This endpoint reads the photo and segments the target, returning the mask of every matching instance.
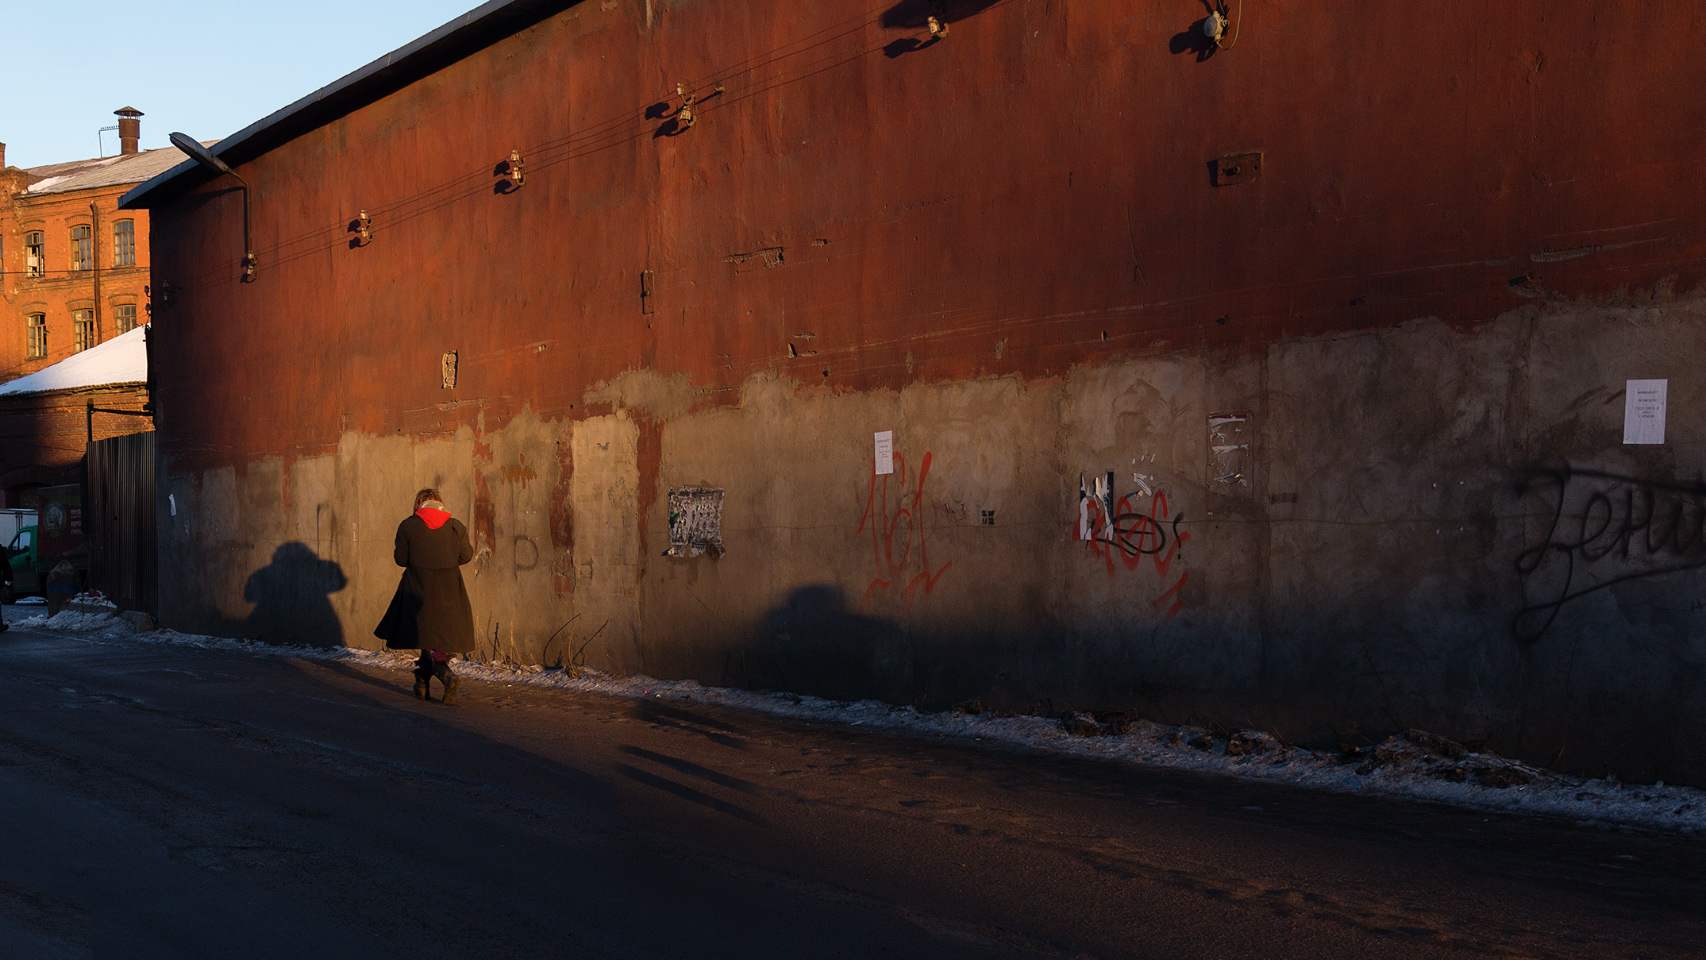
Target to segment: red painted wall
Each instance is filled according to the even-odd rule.
[[[636,366],[681,373],[723,392],[765,369],[832,392],[1001,374],[1038,378],[1109,358],[1190,350],[1257,351],[1277,337],[1376,327],[1429,315],[1466,328],[1536,299],[1642,300],[1697,289],[1706,270],[1699,170],[1706,153],[1706,82],[1706,11],[1641,3],[1361,4],[1353,10],[1287,0],[1246,0],[1236,47],[1203,57],[1187,47],[1198,4],[1017,0],[949,4],[950,37],[914,50],[928,34],[840,4],[624,3],[578,6],[242,167],[254,191],[258,279],[238,284],[240,195],[217,182],[157,212],[156,276],[176,289],[160,334],[162,445],[174,470],[330,451],[344,430],[429,437],[478,423],[491,430],[525,406],[545,416],[577,416],[585,387]],[[1258,149],[1265,159],[1255,183],[1214,187],[1211,160]],[[696,124],[670,137],[668,118],[677,81],[700,93]],[[525,156],[526,184],[503,195],[493,171],[516,148]],[[352,249],[349,224],[363,208],[374,216],[372,244]],[[440,388],[440,356],[460,351],[458,388]]]

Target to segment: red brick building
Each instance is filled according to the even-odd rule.
[[[28,374],[146,323],[149,279],[148,217],[144,211],[117,211],[117,200],[127,189],[171,167],[183,157],[174,149],[138,151],[140,111],[120,109],[121,154],[23,169],[4,166],[4,147],[0,144],[0,311],[0,381]]]
[[[117,201],[125,191],[171,167],[183,157],[176,149],[139,150],[141,112],[129,107],[119,110],[120,154],[22,169],[4,165],[4,145],[0,143],[0,382],[27,376],[147,324],[149,309],[149,229],[146,211],[118,211]],[[81,387],[0,400],[0,503],[29,506],[29,491],[42,484],[76,481],[88,432],[86,407],[91,395],[99,408],[140,409],[146,402],[144,387],[135,384],[117,389]],[[125,421],[108,431],[106,422],[96,423],[97,434],[139,430],[134,418],[116,418]]]

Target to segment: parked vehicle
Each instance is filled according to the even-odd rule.
[[[0,544],[10,544],[20,530],[27,526],[35,526],[38,521],[38,512],[33,509],[0,509]]]
[[[7,548],[12,574],[12,582],[0,587],[0,601],[11,603],[21,596],[40,594],[42,590],[42,575],[39,569],[37,551],[37,526],[32,524],[18,529],[9,542]]]

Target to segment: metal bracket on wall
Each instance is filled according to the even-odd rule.
[[[518,190],[525,180],[525,162],[518,149],[512,149],[509,157],[494,168],[493,174],[497,179],[493,193],[506,194]]]
[[[1224,156],[1212,162],[1215,186],[1226,186],[1253,182],[1260,177],[1263,158],[1263,153],[1258,151]]]
[[[697,99],[695,95],[687,92],[683,83],[677,83],[677,97],[682,101],[675,118],[680,129],[690,128],[694,125],[696,117],[692,108]]]

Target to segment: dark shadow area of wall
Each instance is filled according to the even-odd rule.
[[[1266,637],[1246,638],[1267,662],[1251,677],[1226,676],[1220,686],[1199,685],[1162,673],[1167,643],[1158,632],[1109,625],[1102,632],[1009,630],[923,631],[852,609],[836,586],[819,583],[797,589],[756,623],[748,641],[721,646],[721,666],[679,659],[701,644],[683,644],[641,669],[658,675],[692,677],[704,683],[811,695],[841,701],[870,699],[933,711],[975,699],[986,709],[1033,715],[1129,711],[1163,724],[1188,724],[1226,731],[1260,729],[1309,748],[1366,747],[1413,727],[1570,774],[1693,783],[1686,771],[1706,768],[1706,668],[1676,660],[1662,670],[1656,659],[1641,671],[1654,677],[1652,696],[1632,710],[1612,673],[1587,667],[1584,646],[1595,645],[1600,662],[1635,656],[1645,641],[1633,632],[1608,633],[1581,619],[1559,623],[1556,636],[1529,648],[1502,633],[1463,636],[1451,649],[1428,650],[1403,626],[1377,622],[1347,601],[1342,624],[1337,610],[1274,626]],[[1469,612],[1471,619],[1501,620],[1499,613]]]

